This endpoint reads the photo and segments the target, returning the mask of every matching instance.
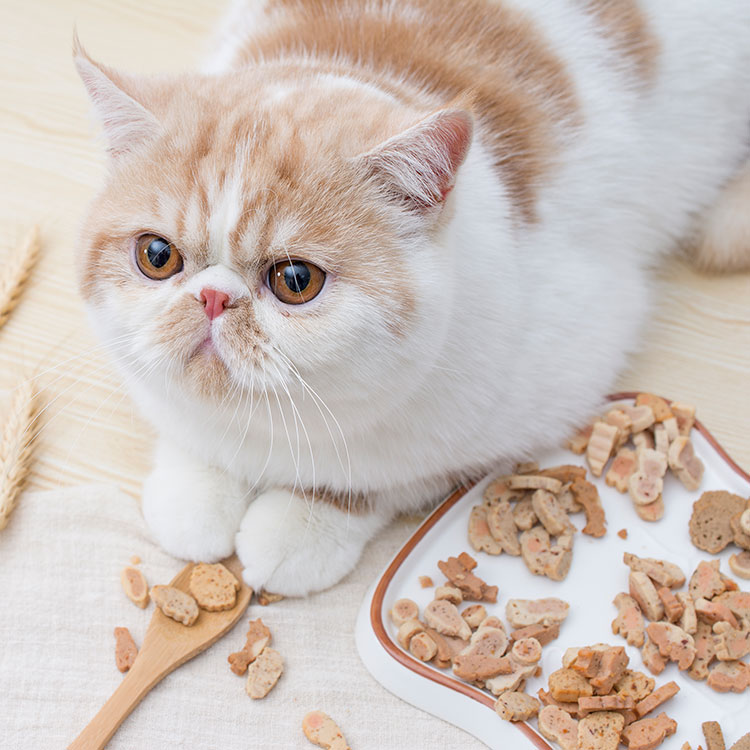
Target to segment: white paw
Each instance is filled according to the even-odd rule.
[[[145,482],[143,490],[142,509],[147,525],[160,546],[175,557],[194,561],[215,562],[232,554],[234,550],[234,538],[248,503],[244,488],[240,483],[221,472],[179,452],[161,440],[157,447],[155,467]]]
[[[303,596],[329,587],[341,580],[357,563],[366,542],[384,525],[385,519],[373,514],[349,516],[328,503],[316,500],[311,512],[309,504],[300,497],[286,490],[276,489],[265,492],[252,502],[243,519],[235,540],[237,553],[244,566],[243,576],[247,584],[257,591],[262,588],[287,596]]]

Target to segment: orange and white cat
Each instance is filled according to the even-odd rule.
[[[107,180],[84,222],[80,280],[91,319],[119,365],[139,406],[159,431],[152,472],[144,486],[143,513],[158,543],[178,557],[211,561],[238,551],[249,584],[294,596],[330,586],[353,568],[366,542],[396,514],[438,499],[457,483],[560,442],[613,385],[650,312],[649,269],[681,240],[699,237],[699,262],[714,268],[738,268],[750,262],[750,4],[745,0],[499,0],[250,0],[232,5],[205,72],[147,78],[120,73],[93,61],[76,42],[75,61],[102,125],[110,156]]]

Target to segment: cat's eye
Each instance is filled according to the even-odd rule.
[[[318,295],[324,285],[326,276],[325,272],[317,266],[304,260],[285,260],[275,263],[269,270],[268,283],[275,296],[285,304],[296,305],[308,302]]]
[[[151,234],[144,234],[136,240],[136,262],[141,272],[149,278],[156,280],[164,280],[180,272],[183,267],[183,260],[179,251],[167,239]]]

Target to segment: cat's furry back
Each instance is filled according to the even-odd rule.
[[[723,189],[734,206],[746,196],[750,98],[750,6],[743,0],[637,3],[633,0],[420,0],[376,1],[270,0],[232,6],[205,74],[142,81],[104,68],[78,49],[76,61],[102,121],[112,154],[109,178],[85,223],[81,283],[95,325],[110,344],[139,404],[161,432],[154,469],[144,491],[144,513],[158,541],[177,556],[208,560],[238,548],[248,583],[295,595],[331,585],[353,566],[365,542],[396,513],[436,499],[459,481],[561,441],[585,413],[595,409],[634,349],[649,311],[649,268],[678,242],[704,231],[703,215],[721,216]],[[309,260],[327,271],[326,285],[315,300],[292,308],[278,303],[263,280],[269,264],[285,257]],[[146,231],[165,238],[182,251],[184,270],[164,282],[140,277],[132,259],[134,238]],[[735,217],[732,235],[704,232],[704,244],[718,266],[748,264],[738,242],[749,226]],[[230,305],[216,320],[207,320],[201,294],[208,286],[226,293]]]

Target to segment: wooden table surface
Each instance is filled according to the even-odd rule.
[[[52,488],[94,481],[116,484],[136,496],[150,463],[152,431],[134,411],[116,374],[96,346],[76,289],[77,233],[82,213],[100,182],[105,160],[92,135],[88,101],[70,58],[74,23],[84,45],[94,57],[110,65],[139,72],[174,71],[197,66],[224,3],[207,0],[1,0],[0,5],[0,177],[0,257],[9,252],[33,223],[40,224],[44,252],[21,302],[0,334],[0,388],[11,389],[23,375],[39,374],[46,411],[30,486]],[[750,469],[750,274],[719,277],[701,276],[675,258],[660,274],[661,306],[644,337],[643,350],[620,380],[621,389],[645,389],[697,404],[699,416],[739,464]]]

